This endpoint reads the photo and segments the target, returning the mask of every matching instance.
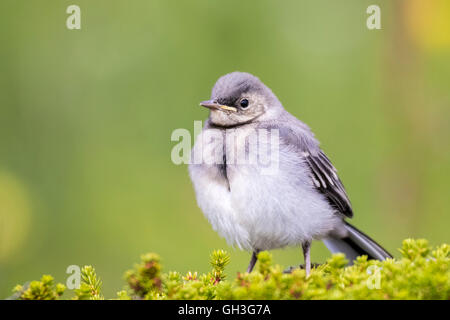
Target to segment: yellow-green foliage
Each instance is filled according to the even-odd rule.
[[[79,289],[75,289],[75,297],[72,299],[79,300],[102,300],[103,298],[101,292],[101,288],[102,282],[97,276],[95,270],[92,266],[86,266],[81,269],[81,281]]]
[[[444,244],[434,249],[430,248],[426,240],[414,240],[408,239],[403,242],[400,259],[389,259],[384,262],[369,260],[364,256],[358,258],[352,266],[347,266],[347,262],[342,254],[333,255],[326,263],[313,269],[307,279],[304,269],[296,269],[289,273],[283,273],[283,269],[278,265],[272,265],[271,255],[267,252],[261,252],[258,256],[258,265],[252,273],[240,273],[232,280],[225,280],[225,268],[229,261],[229,255],[223,250],[214,251],[209,259],[213,269],[209,273],[200,275],[195,272],[189,272],[184,276],[177,272],[162,273],[159,255],[153,254],[141,255],[141,262],[125,273],[128,288],[117,293],[117,299],[446,299],[450,299],[449,245]],[[35,299],[58,298],[64,289],[53,288],[53,278],[44,278],[39,282],[32,282],[27,290],[18,289],[20,299]],[[75,291],[76,298],[101,299],[100,284],[94,270],[85,267],[81,288]]]
[[[40,281],[33,281],[28,284],[24,285],[17,285],[13,290],[14,294],[12,298],[15,298],[23,300],[55,300],[59,298],[64,292],[66,288],[63,284],[57,283],[59,284],[54,285],[54,278],[49,275],[43,275]]]

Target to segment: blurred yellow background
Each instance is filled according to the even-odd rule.
[[[170,160],[172,130],[179,128],[193,129],[193,121],[206,119],[208,113],[197,105],[209,96],[211,88],[220,75],[237,70],[250,72],[260,77],[278,96],[288,110],[311,126],[338,170],[354,206],[355,216],[352,222],[395,254],[403,238],[424,236],[434,244],[449,242],[450,118],[450,4],[447,0],[425,1],[331,1],[210,1],[140,0],[128,1],[96,0],[49,1],[1,0],[0,8],[0,298],[8,296],[13,286],[49,273],[65,284],[67,266],[93,264],[103,280],[105,295],[110,296],[124,285],[121,274],[138,260],[141,253],[152,251],[161,254],[166,271],[209,270],[208,255],[213,249],[224,248],[231,252],[232,261],[227,270],[229,274],[245,270],[250,254],[230,248],[212,229],[197,206],[185,165],[176,166]],[[274,251],[275,261],[285,266],[302,263],[300,248]],[[66,9],[71,3],[81,7],[81,30],[68,30]],[[368,30],[366,7],[377,3],[381,9],[381,30]],[[320,242],[312,250],[313,261],[322,262],[330,254]]]

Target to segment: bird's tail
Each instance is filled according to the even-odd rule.
[[[353,226],[346,222],[345,223],[345,227],[347,231],[347,236],[343,238],[331,237],[322,240],[332,253],[344,253],[351,264],[358,256],[367,255],[369,259],[376,260],[384,260],[388,258],[392,258],[392,255],[372,239],[368,236]]]

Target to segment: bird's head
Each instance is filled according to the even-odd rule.
[[[211,99],[200,103],[200,105],[210,109],[210,119],[212,123],[218,126],[229,127],[243,124],[255,121],[257,119],[265,118],[275,116],[276,112],[283,108],[281,104],[271,90],[266,86],[256,77],[248,73],[238,72],[233,72],[220,77],[212,89]]]

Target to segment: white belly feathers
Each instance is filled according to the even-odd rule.
[[[336,214],[323,196],[315,190],[308,168],[303,162],[301,155],[289,150],[289,146],[270,143],[269,138],[264,145],[270,152],[277,153],[278,157],[270,157],[271,170],[267,171],[267,163],[233,161],[241,151],[249,159],[261,153],[261,149],[249,148],[244,139],[233,144],[227,138],[228,134],[224,130],[214,129],[220,132],[212,134],[203,130],[197,140],[191,153],[203,153],[201,163],[189,165],[189,172],[196,192],[197,200],[199,206],[215,230],[231,244],[245,250],[266,250],[302,244],[303,241],[323,238],[341,222],[341,218]],[[253,131],[248,127],[247,136]],[[217,163],[221,158],[225,163]],[[241,131],[239,137],[243,136]]]

